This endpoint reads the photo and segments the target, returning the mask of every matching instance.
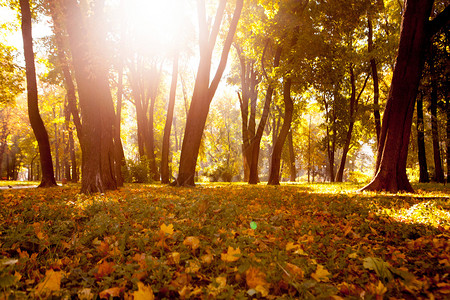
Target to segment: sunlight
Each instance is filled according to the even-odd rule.
[[[128,26],[127,38],[132,40],[133,44],[142,50],[149,51],[164,52],[176,50],[186,41],[189,30],[185,30],[190,27],[190,18],[188,13],[189,9],[186,0],[170,0],[166,1],[152,0],[130,0],[126,1],[124,13]]]

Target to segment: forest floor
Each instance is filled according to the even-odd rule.
[[[204,184],[194,188],[179,188],[160,185],[129,184],[119,190],[90,196],[78,194],[79,185],[69,185],[47,189],[7,189],[0,192],[0,299],[46,298],[81,299],[105,299],[117,297],[126,299],[203,298],[227,298],[374,299],[442,299],[450,297],[450,188],[442,185],[415,185],[417,194],[358,193],[356,184],[298,184],[275,186],[236,184]]]

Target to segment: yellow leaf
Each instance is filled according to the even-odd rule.
[[[255,287],[255,290],[260,293],[262,293],[260,294],[264,297],[268,296],[269,293],[267,289],[263,286],[261,285],[259,285]]]
[[[134,292],[133,291],[134,300],[153,300],[154,298],[154,294],[150,286],[146,286],[144,283],[140,282],[137,283],[138,286],[138,290]]]
[[[267,281],[266,280],[266,275],[257,268],[255,267],[251,267],[245,272],[246,276],[246,282],[248,287],[256,289],[259,285],[264,287],[268,285]]]
[[[188,236],[183,242],[184,245],[188,246],[193,250],[198,249],[200,245],[200,241],[197,237],[193,236]]]
[[[327,276],[331,275],[321,264],[317,265],[317,269],[315,273],[311,274],[311,277],[317,281],[320,282],[327,282],[329,281],[329,277]]]
[[[357,257],[357,253],[355,252],[348,255],[348,257],[352,259],[356,259]]]
[[[44,279],[42,279],[36,288],[35,294],[39,297],[53,291],[59,291],[60,289],[61,280],[64,274],[60,271],[55,272],[54,270],[50,269],[51,270],[47,270]]]
[[[169,254],[168,260],[169,264],[174,265],[178,265],[180,261],[180,253],[178,252],[173,252]]]
[[[165,233],[169,235],[172,235],[174,233],[173,224],[169,224],[167,227],[165,224],[162,224],[160,227],[161,232]]]
[[[301,245],[295,244],[292,242],[288,242],[286,245],[286,251],[288,251],[299,248],[300,246]]]
[[[201,256],[201,258],[200,258],[203,263],[210,264],[213,260],[213,256],[210,250],[207,250],[205,255]]]
[[[201,266],[198,262],[191,260],[189,261],[189,265],[186,269],[186,273],[197,273],[199,270]]]
[[[221,260],[225,261],[226,262],[232,262],[236,261],[240,258],[241,252],[239,248],[235,249],[233,247],[229,246],[227,252],[228,253],[222,253],[221,256]]]
[[[218,288],[221,289],[225,288],[226,284],[226,277],[219,276],[221,277],[217,277],[215,280],[217,284],[218,282]]]

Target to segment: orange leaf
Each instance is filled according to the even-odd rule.
[[[172,235],[174,233],[173,224],[169,224],[168,226],[164,224],[163,223],[160,227],[160,231],[163,233],[170,235]]]
[[[114,272],[114,263],[112,262],[110,263],[106,261],[104,261],[99,265],[97,273],[95,275],[96,278],[98,279],[102,277],[106,276]]]
[[[115,297],[120,297],[121,292],[125,289],[124,288],[118,287],[114,287],[105,290],[99,293],[100,298],[103,299],[109,299]]]

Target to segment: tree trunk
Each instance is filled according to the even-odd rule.
[[[171,183],[170,182],[169,162],[170,142],[171,128],[173,120],[174,109],[175,105],[178,71],[178,65],[179,55],[180,54],[176,53],[173,59],[172,79],[171,84],[167,114],[166,121],[164,129],[163,143],[162,147],[161,170],[161,182],[165,184]]]
[[[259,182],[258,171],[258,164],[260,148],[261,139],[266,125],[269,114],[270,106],[272,101],[273,91],[274,91],[273,84],[269,82],[266,93],[263,111],[258,126],[255,136],[251,139],[249,148],[246,150],[251,152],[251,157],[250,166],[249,177],[248,184],[256,184]],[[274,57],[273,68],[277,68],[281,59],[282,47],[278,45]],[[264,61],[264,53],[263,55],[262,61]]]
[[[356,116],[358,109],[358,103],[367,83],[369,76],[367,76],[359,94],[356,97],[356,79],[354,73],[353,66],[351,66],[350,69],[351,87],[352,91],[351,92],[349,114],[350,118],[349,125],[341,159],[340,164],[335,180],[337,182],[343,182],[343,177],[346,161],[347,156],[350,148],[352,133],[355,121],[356,121]]]
[[[420,94],[417,99],[417,133],[418,153],[418,157],[420,173],[419,182],[424,183],[429,182],[428,168],[427,165],[425,145],[424,131],[423,108],[423,103],[422,94]]]
[[[115,170],[117,186],[121,188],[124,184],[123,170],[126,166],[125,156],[121,139],[120,135],[121,129],[121,114],[122,110],[123,88],[123,62],[121,56],[118,68],[118,79],[117,100],[115,121],[114,128],[114,140]]]
[[[290,176],[290,180],[291,182],[295,182],[296,180],[296,164],[294,146],[293,142],[293,138],[292,127],[290,131],[289,132],[288,137],[289,157],[289,164]]]
[[[429,38],[426,29],[433,4],[433,0],[416,1],[406,0],[402,22],[398,54],[383,119],[377,154],[376,169],[375,175],[371,182],[361,190],[387,191],[392,192],[404,191],[413,192],[413,188],[409,182],[406,173],[407,152],[409,143],[414,106],[421,73],[423,68],[424,54]]]
[[[82,153],[82,183],[81,192],[86,194],[105,191],[118,188],[115,177],[113,128],[114,120],[114,109],[107,76],[107,69],[102,63],[102,55],[94,45],[100,42],[99,37],[95,37],[87,28],[76,0],[64,0],[65,16],[71,50],[79,94],[79,99],[83,122],[83,128],[80,141]]]
[[[32,32],[30,5],[28,0],[20,0],[20,4],[22,19],[22,32],[24,48],[24,52],[26,67],[27,88],[28,106],[28,112],[31,125],[38,144],[42,170],[42,178],[39,187],[47,187],[56,186],[56,179],[55,181],[49,138],[43,122],[40,116],[38,104],[38,94],[34,58]]]
[[[207,25],[205,1],[201,0],[198,2],[199,20],[199,30],[200,60],[191,103],[187,117],[184,137],[182,147],[179,170],[177,181],[177,185],[181,186],[188,185],[194,185],[195,169],[203,132],[212,99],[216,91],[221,78],[225,69],[228,56],[234,35],[243,6],[243,0],[237,0],[233,15],[223,48],[218,68],[213,79],[210,84],[210,75],[212,54],[221,25],[223,16],[225,11],[226,1],[221,0],[210,32]]]
[[[448,95],[446,98],[446,108],[447,116],[446,125],[447,133],[446,140],[447,154],[446,158],[447,166],[447,183],[450,183],[450,98]]]
[[[438,129],[437,102],[438,101],[436,76],[435,72],[434,63],[432,60],[429,65],[430,65],[431,88],[430,103],[431,120],[432,134],[433,154],[435,171],[434,176],[434,181],[441,183],[445,182],[445,178],[442,166],[442,162],[440,153],[440,149]]]
[[[294,104],[290,95],[291,91],[292,80],[289,78],[285,79],[283,94],[283,98],[285,106],[284,120],[279,134],[275,142],[272,153],[271,160],[271,167],[269,175],[268,184],[271,185],[280,185],[280,166],[282,150],[284,145],[291,126],[294,108]]]
[[[371,67],[373,84],[374,106],[373,110],[377,140],[377,144],[380,137],[381,123],[381,119],[379,109],[379,83],[376,60],[373,56],[373,29],[371,16],[369,13],[368,22],[368,51],[370,56],[371,54],[370,63]]]

